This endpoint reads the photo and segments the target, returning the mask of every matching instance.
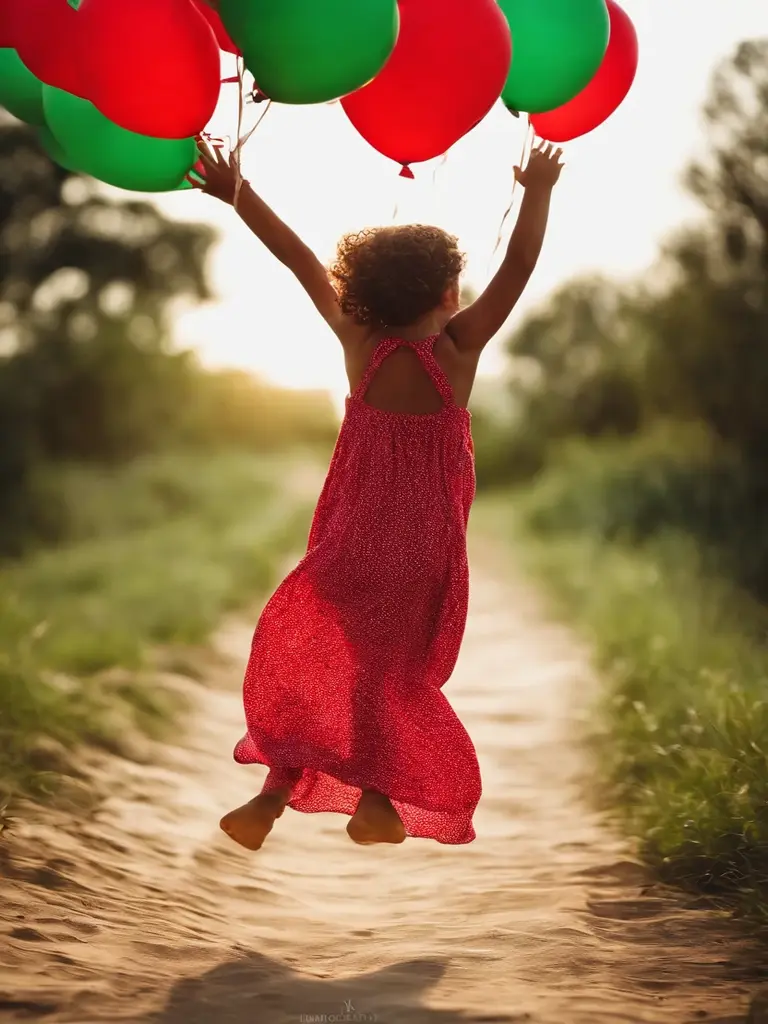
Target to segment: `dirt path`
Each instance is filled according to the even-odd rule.
[[[472,846],[453,850],[414,840],[397,849],[358,849],[346,839],[341,817],[286,815],[261,854],[249,855],[230,844],[216,827],[220,813],[251,795],[263,775],[233,764],[229,753],[242,728],[239,683],[252,625],[234,622],[221,632],[203,685],[180,679],[177,684],[194,690],[198,711],[183,745],[152,748],[150,766],[100,759],[97,767],[114,796],[83,821],[61,812],[22,826],[6,843],[0,893],[0,1020],[38,1020],[87,1024],[128,1021],[150,1024],[329,1024],[376,1021],[380,1024],[458,1024],[462,1022],[555,1024],[743,1022],[750,990],[752,952],[726,922],[651,891],[623,845],[604,829],[579,796],[585,767],[573,742],[574,718],[589,682],[584,655],[564,631],[548,623],[527,587],[511,577],[502,553],[475,544],[472,607],[463,655],[447,691],[478,745],[486,791],[476,822],[479,838]]]

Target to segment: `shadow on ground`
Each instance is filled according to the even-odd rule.
[[[508,1024],[529,1018],[492,1015],[485,1017],[469,1016],[459,1010],[431,1009],[424,1004],[424,995],[441,980],[447,969],[447,962],[426,959],[408,961],[344,980],[326,979],[298,974],[285,965],[255,953],[219,965],[199,977],[182,980],[174,987],[164,1009],[146,1020],[145,1024],[288,1024],[326,1024],[469,1024],[473,1022]]]

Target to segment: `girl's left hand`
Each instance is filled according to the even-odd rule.
[[[563,167],[562,158],[563,152],[561,148],[556,148],[550,143],[542,142],[532,150],[525,171],[518,167],[514,168],[515,177],[518,183],[527,189],[534,187],[553,188],[559,179]]]
[[[204,169],[204,182],[191,181],[194,187],[230,205],[234,204],[236,187],[238,178],[234,154],[230,154],[228,159],[218,147],[212,147],[200,137],[197,141],[201,161]]]

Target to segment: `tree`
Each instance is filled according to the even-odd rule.
[[[172,301],[184,296],[199,301],[210,297],[204,264],[214,233],[205,226],[171,222],[148,202],[104,198],[97,193],[95,183],[57,167],[41,152],[31,131],[21,124],[0,127],[0,351],[5,357],[0,367],[0,385],[5,405],[17,408],[18,427],[43,454],[77,457],[120,455],[121,434],[110,430],[104,418],[126,399],[128,376],[141,377],[144,390],[151,386],[153,359],[170,351],[169,308]],[[127,371],[118,384],[117,365]],[[124,444],[133,444],[122,431]]]
[[[638,427],[643,413],[636,378],[633,322],[629,314],[630,300],[616,285],[602,277],[587,277],[565,284],[537,311],[528,316],[508,342],[506,348],[512,362],[511,388],[527,427],[550,439],[578,433],[589,437],[633,433]]]
[[[664,249],[662,264],[669,281],[668,287],[646,305],[644,316],[654,339],[649,358],[649,378],[655,385],[657,403],[665,410],[701,418],[722,438],[737,445],[747,456],[763,461],[768,457],[768,195],[768,39],[741,43],[733,57],[717,69],[704,113],[711,147],[706,158],[691,165],[685,178],[689,189],[701,204],[705,215],[702,224],[682,230]]]
[[[598,277],[566,283],[544,306],[525,321],[506,346],[519,372],[512,387],[522,402],[527,425],[549,437],[631,432],[652,416],[700,421],[751,459],[768,460],[768,138],[768,40],[745,41],[716,71],[704,112],[708,133],[708,153],[686,171],[686,185],[702,206],[702,221],[679,230],[664,247],[654,275],[630,292]]]
[[[167,428],[176,399],[181,399],[188,381],[188,359],[172,353],[169,317],[171,302],[183,297],[198,301],[210,298],[205,262],[214,234],[206,226],[171,222],[148,202],[103,198],[92,180],[54,165],[38,145],[32,128],[13,122],[0,123],[0,529],[8,536],[10,522],[21,522],[27,513],[29,477],[37,460],[48,458],[118,459],[148,449],[157,433]]]

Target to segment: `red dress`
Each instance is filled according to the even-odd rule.
[[[234,750],[238,763],[263,763],[271,768],[265,788],[295,784],[290,806],[297,811],[354,813],[363,787],[388,795],[410,835],[448,844],[464,844],[474,840],[473,815],[482,790],[474,745],[441,690],[455,667],[465,628],[468,602],[467,522],[476,487],[469,412],[455,404],[450,384],[433,355],[435,336],[417,343],[385,338],[378,345],[360,385],[347,400],[346,413],[311,528],[306,555],[267,603],[256,628],[244,683],[244,704],[248,732]],[[385,358],[405,343],[417,354],[445,403],[436,414],[399,414],[376,409],[363,401],[372,378]]]

